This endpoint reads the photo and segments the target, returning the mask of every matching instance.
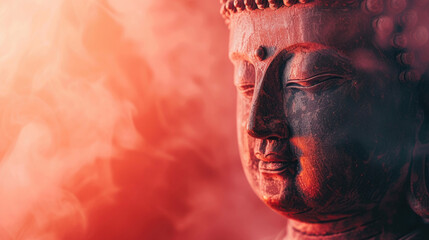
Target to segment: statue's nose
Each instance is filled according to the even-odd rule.
[[[269,96],[268,97],[268,93],[262,93],[257,97],[260,98],[253,102],[249,118],[247,125],[247,131],[249,135],[253,137],[262,139],[275,138],[280,139],[289,137],[288,129],[284,115],[285,114],[281,107],[282,102],[276,100]]]
[[[250,136],[262,139],[275,138],[280,139],[289,137],[288,126],[284,109],[284,97],[282,79],[277,64],[272,64],[267,70],[259,86],[255,90],[252,102],[247,125],[247,131]]]

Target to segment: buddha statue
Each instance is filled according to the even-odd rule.
[[[229,56],[235,68],[234,81],[238,91],[237,104],[237,124],[241,160],[248,181],[259,198],[271,208],[287,218],[287,226],[278,239],[428,239],[429,199],[429,35],[429,1],[425,0],[225,0],[221,2],[221,11],[230,29],[230,43]]]

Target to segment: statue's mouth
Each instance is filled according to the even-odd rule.
[[[260,161],[258,166],[260,173],[273,174],[279,174],[291,176],[295,175],[297,171],[298,162],[296,156],[295,158],[290,149],[291,145],[284,142],[277,140],[273,140],[266,139],[257,141],[257,146],[255,149],[255,157]]]
[[[260,160],[258,165],[260,173],[278,174],[282,173],[286,173],[288,175],[295,175],[297,168],[298,161],[295,159],[291,157],[286,157],[274,152],[270,152],[269,154],[262,154],[258,153],[254,155]]]
[[[278,174],[285,173],[288,175],[295,175],[295,174],[297,170],[297,161],[283,161],[275,162],[259,161],[259,170],[261,173],[274,174]]]

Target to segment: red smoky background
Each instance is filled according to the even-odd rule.
[[[219,13],[219,1],[181,0],[5,0],[0,3],[0,223],[0,240],[115,239],[260,239],[277,235],[286,221],[264,206],[251,191],[241,170],[236,141],[235,116],[235,90],[232,83],[233,71],[228,59],[228,29]]]

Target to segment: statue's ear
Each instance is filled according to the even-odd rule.
[[[408,194],[408,201],[414,212],[424,218],[429,218],[429,74],[425,74],[421,81],[422,81],[418,89],[420,96],[421,111],[420,112],[422,120],[417,135],[417,140],[416,145],[413,151],[413,158],[411,162],[410,175],[410,186]]]

